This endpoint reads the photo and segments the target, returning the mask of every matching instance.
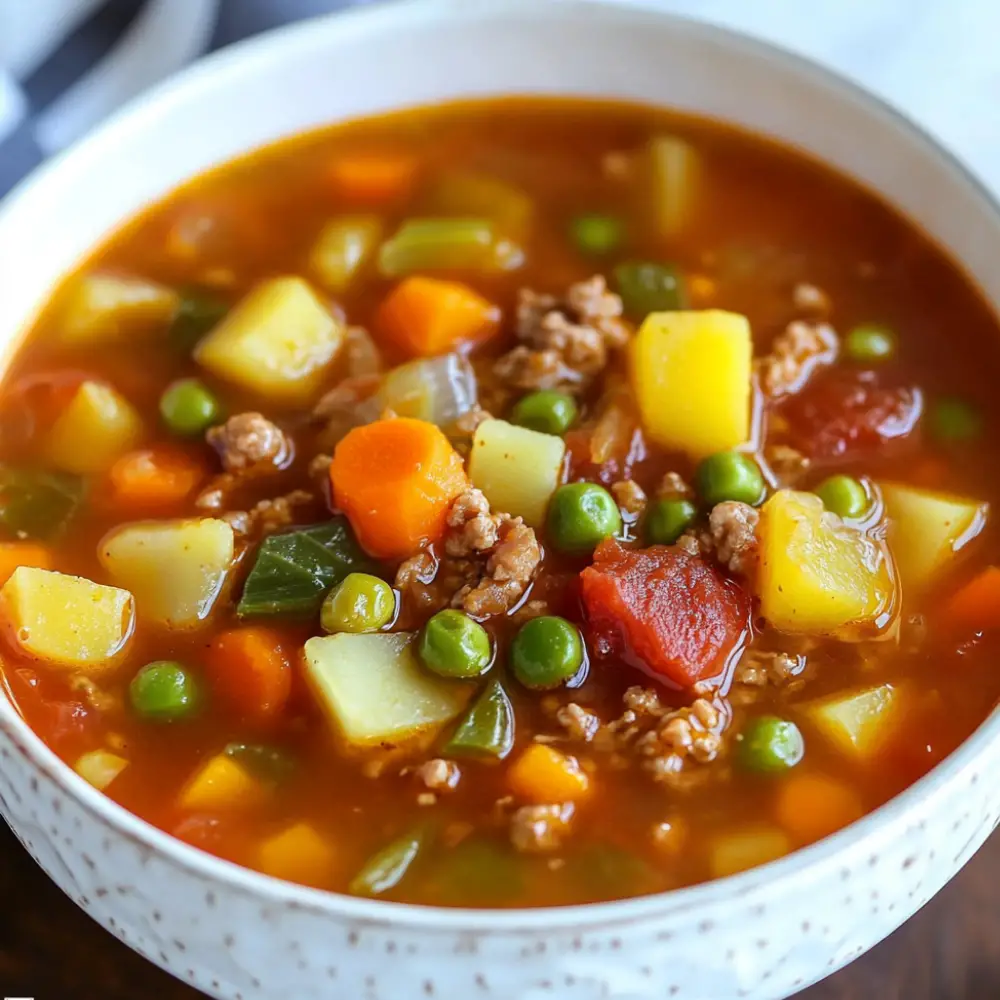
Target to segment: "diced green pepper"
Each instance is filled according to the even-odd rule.
[[[687,299],[681,274],[678,270],[669,265],[650,262],[627,262],[615,267],[614,274],[616,287],[622,299],[625,314],[636,322],[640,322],[651,313],[686,309]]]
[[[287,750],[272,745],[234,742],[228,744],[224,749],[224,753],[242,765],[248,772],[265,781],[277,784],[286,780],[294,771],[296,764],[294,756]]]
[[[596,214],[588,214],[575,217],[571,222],[570,233],[575,244],[582,253],[593,256],[603,256],[618,250],[624,240],[625,232],[623,222],[615,216]]]
[[[0,527],[16,538],[50,539],[61,532],[76,512],[84,496],[84,484],[82,479],[73,475],[0,465]]]
[[[513,848],[505,842],[481,837],[470,837],[448,851],[434,867],[431,890],[442,902],[458,905],[498,905],[512,901],[520,896],[524,887],[524,869]]]
[[[507,240],[500,237],[492,220],[476,218],[419,218],[406,220],[394,236],[382,244],[379,253],[379,272],[384,277],[397,277],[418,272],[458,271],[471,272],[490,272],[517,268],[523,260],[522,252]]]
[[[489,756],[502,759],[508,755],[513,746],[514,738],[514,714],[511,702],[498,679],[492,679],[473,704],[444,749],[445,754],[484,756]]]
[[[394,840],[370,858],[356,875],[349,885],[349,890],[353,895],[374,896],[380,895],[397,886],[407,874],[429,838],[426,828],[418,828]]]
[[[228,304],[213,294],[198,290],[189,290],[182,295],[178,308],[168,332],[168,340],[171,346],[180,353],[189,354],[201,338],[225,316],[229,309]]]

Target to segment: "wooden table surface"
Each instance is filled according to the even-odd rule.
[[[0,997],[30,997],[41,1000],[199,1000],[202,995],[161,972],[107,934],[62,895],[25,854],[4,824],[0,826]],[[801,994],[798,1000],[1000,1000],[1000,901],[996,888],[1000,881],[1000,834],[992,839],[951,885],[886,942],[837,975]]]

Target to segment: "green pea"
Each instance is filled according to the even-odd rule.
[[[584,659],[584,649],[579,630],[567,620],[553,616],[541,616],[528,621],[517,633],[512,643],[510,653],[511,665],[516,678],[523,686],[536,690],[549,690],[564,684],[576,676],[582,667]]]
[[[671,265],[648,262],[626,262],[617,266],[613,272],[617,290],[623,301],[624,312],[632,320],[640,322],[652,312],[680,310],[686,308],[687,298],[684,282],[679,270]]]
[[[395,595],[389,584],[377,577],[364,573],[350,573],[326,595],[321,608],[320,617],[321,627],[328,633],[344,632],[360,633],[377,631],[391,622],[395,614]]]
[[[161,415],[168,428],[175,433],[184,436],[193,436],[199,434],[214,424],[220,422],[222,411],[221,404],[211,391],[205,385],[195,378],[186,378],[171,383],[162,394],[159,405]]]
[[[827,510],[843,518],[860,518],[870,507],[870,499],[864,485],[855,478],[841,474],[828,477],[816,488],[816,492]]]
[[[725,501],[738,501],[753,505],[760,503],[765,493],[764,479],[756,463],[750,456],[737,452],[721,452],[706,457],[697,467],[695,479],[698,492],[705,505],[712,506]]]
[[[485,672],[490,665],[492,653],[489,635],[482,626],[460,611],[448,609],[437,613],[428,620],[420,635],[418,653],[423,664],[434,673],[448,678],[474,678]]]
[[[620,247],[624,239],[624,227],[622,221],[617,217],[598,214],[588,214],[573,218],[570,229],[571,235],[578,249],[586,254],[597,256],[610,254]]]
[[[133,678],[129,687],[130,702],[137,713],[147,719],[158,721],[174,721],[193,715],[200,706],[201,697],[199,686],[190,671],[182,664],[175,661],[154,661],[142,667]]]
[[[694,521],[697,515],[697,508],[689,501],[682,498],[656,501],[647,511],[645,523],[645,534],[649,543],[669,545],[675,543],[680,536]]]
[[[738,757],[742,766],[748,770],[760,773],[778,773],[792,768],[802,760],[805,749],[802,735],[795,723],[773,716],[762,716],[750,721],[742,731],[738,748]]]
[[[852,329],[847,335],[844,342],[844,349],[847,356],[856,361],[864,363],[879,362],[887,360],[893,356],[896,350],[897,340],[895,333],[889,328],[878,324],[862,324]]]
[[[562,485],[554,493],[550,502],[547,518],[547,532],[550,543],[561,553],[583,555],[592,552],[599,542],[608,537],[618,534],[622,529],[622,520],[618,506],[609,492],[597,484],[585,482]]]
[[[540,432],[560,436],[564,434],[576,420],[578,412],[577,405],[571,395],[553,390],[542,390],[523,397],[513,408],[511,418],[513,423]]]
[[[975,439],[982,431],[982,416],[973,405],[958,397],[944,397],[935,402],[928,415],[930,432],[936,441],[943,443],[955,443]]]

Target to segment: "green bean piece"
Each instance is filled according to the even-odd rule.
[[[345,216],[331,220],[321,230],[311,251],[309,259],[309,268],[321,285],[334,294],[341,294],[348,289],[374,254],[383,237],[384,229],[382,221],[376,216]]]
[[[129,684],[129,695],[132,706],[138,714],[149,720],[170,722],[193,716],[200,706],[201,700],[199,686],[190,671],[181,663],[174,661],[154,661],[141,668]]]
[[[515,719],[512,705],[499,680],[494,678],[487,685],[467,713],[444,748],[445,754],[495,757],[499,759],[505,758],[513,747]]]
[[[179,353],[190,354],[200,339],[222,319],[229,310],[229,304],[209,292],[193,289],[183,294],[167,336],[170,345]]]
[[[250,773],[267,782],[279,784],[288,779],[297,767],[295,757],[288,751],[282,748],[266,744],[231,742],[224,749],[223,753],[238,762]]]
[[[514,406],[511,416],[512,422],[520,426],[543,433],[561,436],[570,428],[577,419],[578,411],[576,402],[569,394],[553,390],[540,390],[524,397]]]
[[[571,622],[556,616],[540,616],[529,621],[518,631],[511,645],[510,660],[515,677],[522,685],[532,690],[550,690],[565,684],[577,676],[584,664],[584,646],[578,629]]]
[[[159,406],[161,416],[168,429],[180,436],[197,436],[222,419],[222,408],[218,399],[200,380],[193,378],[185,378],[173,382],[166,388],[161,396]]]
[[[897,343],[896,335],[890,328],[876,324],[862,324],[850,330],[844,341],[844,353],[853,360],[862,363],[875,363],[888,360],[895,354]]]
[[[466,679],[479,676],[487,670],[493,657],[489,636],[484,627],[462,612],[452,609],[446,609],[432,616],[421,631],[418,644],[418,655],[425,667],[441,677]]]
[[[396,599],[392,588],[382,579],[366,573],[350,573],[326,595],[321,607],[320,618],[321,627],[328,633],[344,632],[357,633],[377,631],[392,621],[396,610]]]
[[[564,554],[585,555],[591,553],[602,540],[620,533],[622,529],[622,519],[617,503],[608,491],[596,483],[580,482],[562,485],[553,494],[549,504],[546,524],[548,540],[555,549]]]
[[[691,525],[696,519],[698,511],[693,503],[684,499],[665,499],[654,502],[647,511],[644,525],[647,541],[651,544],[672,545]]]
[[[805,750],[803,737],[795,723],[773,716],[762,716],[750,721],[742,731],[738,747],[738,758],[742,766],[748,770],[763,774],[773,774],[785,771],[795,766],[802,760]]]
[[[624,225],[621,219],[614,216],[595,214],[588,214],[575,217],[570,224],[570,234],[577,248],[583,253],[590,256],[605,256],[614,252],[622,245],[625,235]]]
[[[934,403],[928,416],[930,433],[937,442],[948,444],[970,441],[980,436],[983,426],[982,414],[966,400],[956,397],[943,397]]]
[[[489,219],[466,218],[418,218],[405,221],[394,236],[384,242],[379,251],[379,272],[384,277],[397,277],[418,272],[454,271],[489,272],[506,270],[519,266],[524,255],[507,240],[500,238],[493,223]]]
[[[405,834],[390,843],[370,858],[352,880],[348,887],[351,894],[362,896],[378,896],[398,886],[409,871],[424,847],[428,838],[427,830],[421,827]]]
[[[750,456],[737,452],[720,452],[705,458],[698,466],[695,477],[697,491],[703,502],[710,507],[725,501],[736,501],[757,506],[764,498],[766,487],[763,477],[757,464]]]
[[[816,492],[827,510],[843,518],[859,518],[869,509],[870,499],[866,488],[859,480],[843,474],[839,474],[827,478],[816,488]]]
[[[84,480],[74,475],[4,465],[0,465],[0,525],[6,534],[16,538],[33,538],[47,540],[59,535],[78,510],[85,493]]]
[[[614,271],[615,285],[622,299],[625,315],[636,322],[642,322],[650,313],[681,310],[686,307],[687,298],[680,272],[671,265],[648,262],[627,262],[616,267]]]

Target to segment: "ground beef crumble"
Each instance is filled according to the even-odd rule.
[[[452,602],[453,606],[460,607],[475,618],[505,613],[513,609],[524,594],[541,560],[541,550],[533,529],[523,523],[521,518],[508,518],[500,522],[497,543],[489,557],[483,574],[475,585],[468,585],[456,594]]]
[[[612,483],[611,491],[617,504],[624,513],[634,518],[639,516],[645,509],[647,502],[646,492],[633,480],[627,479]]]
[[[767,396],[774,397],[796,392],[801,388],[818,367],[830,364],[836,359],[838,348],[838,338],[833,328],[828,323],[793,320],[774,340],[770,354],[763,357],[757,363],[761,386]]]
[[[224,424],[208,429],[205,440],[218,452],[225,473],[243,474],[282,468],[292,457],[292,443],[280,428],[257,411],[233,415]]]
[[[683,477],[678,472],[670,471],[662,477],[656,491],[657,499],[681,499],[690,498],[693,494],[693,490]]]
[[[510,835],[513,846],[524,853],[541,853],[557,849],[561,846],[568,832],[574,809],[571,803],[561,804],[529,805],[523,806],[516,810],[510,819]]]
[[[497,376],[514,388],[525,390],[561,388],[570,391],[583,391],[606,366],[609,351],[624,346],[630,335],[630,327],[622,317],[623,309],[621,298],[608,290],[603,276],[597,274],[590,279],[570,285],[563,299],[522,288],[519,296],[516,331],[520,344],[496,361],[494,369]]]
[[[417,767],[415,773],[418,779],[429,789],[435,792],[450,791],[457,787],[461,777],[461,772],[459,767],[455,762],[439,758],[435,758],[427,761]]]
[[[556,711],[556,720],[566,732],[569,739],[581,742],[591,742],[602,725],[600,718],[592,712],[575,703],[569,703],[559,707]]]
[[[314,495],[305,490],[295,490],[286,495],[271,499],[261,500],[248,511],[232,511],[222,514],[222,519],[228,521],[239,536],[262,536],[282,530],[296,523],[298,509],[316,502]]]
[[[714,506],[709,517],[709,533],[714,550],[715,558],[733,574],[748,577],[754,572],[758,557],[758,542],[756,531],[759,520],[759,513],[756,508],[738,501],[725,501]]]
[[[738,663],[733,677],[734,683],[760,688],[769,685],[780,686],[801,673],[805,666],[806,661],[803,655],[784,652],[751,649],[746,652]]]

